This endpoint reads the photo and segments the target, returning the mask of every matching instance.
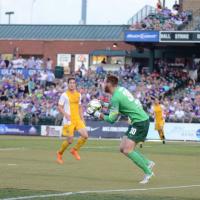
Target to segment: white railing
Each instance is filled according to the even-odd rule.
[[[131,18],[128,20],[127,24],[130,25],[134,24],[138,22],[140,22],[144,19],[151,14],[156,14],[157,12],[156,8],[153,7],[149,5],[144,6],[141,10],[140,10]]]

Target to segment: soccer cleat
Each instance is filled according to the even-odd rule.
[[[80,160],[81,159],[77,151],[73,148],[70,150],[70,153],[78,160]]]
[[[152,161],[150,161],[148,165],[148,167],[151,171],[155,165],[156,164]]]
[[[65,163],[64,162],[62,158],[62,153],[61,155],[58,151],[57,154],[57,163],[61,164]]]
[[[149,176],[149,174],[145,174],[144,179],[139,183],[142,184],[147,184],[154,175],[153,171]]]
[[[162,142],[164,145],[166,143],[164,139]]]

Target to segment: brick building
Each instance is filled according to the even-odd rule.
[[[102,54],[110,54],[118,56],[132,50],[133,46],[124,42],[124,30],[128,29],[128,25],[0,25],[0,54],[8,54],[21,55],[25,57],[33,56],[42,57],[49,57],[53,60],[56,66],[58,54],[71,54],[71,60],[73,66],[75,54],[86,54],[91,55],[95,50],[99,50]],[[95,55],[98,55],[98,52],[95,52]]]

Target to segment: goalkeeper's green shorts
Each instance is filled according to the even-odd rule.
[[[130,125],[127,132],[125,134],[129,139],[135,141],[136,143],[140,142],[144,142],[147,136],[150,124],[149,120],[145,120],[147,121],[137,122],[136,122]]]

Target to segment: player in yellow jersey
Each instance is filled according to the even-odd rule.
[[[154,105],[153,106],[153,110],[155,122],[155,130],[157,130],[159,134],[161,141],[162,139],[163,144],[165,144],[164,126],[165,121],[164,118],[164,112],[163,114],[164,108],[160,103],[158,99],[155,99]]]
[[[62,94],[59,100],[58,107],[59,112],[63,115],[63,124],[62,135],[67,138],[63,141],[63,142],[60,149],[57,153],[57,161],[59,164],[63,164],[64,162],[62,158],[62,156],[64,152],[73,141],[74,136],[74,132],[77,131],[80,133],[80,137],[77,142],[77,143],[70,151],[73,156],[78,160],[80,160],[80,156],[79,156],[78,152],[82,146],[86,143],[88,137],[88,133],[86,128],[82,110],[81,101],[81,95],[76,89],[76,83],[75,78],[70,77],[68,80],[68,90]]]

